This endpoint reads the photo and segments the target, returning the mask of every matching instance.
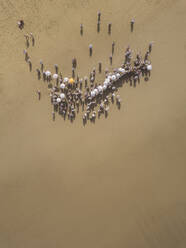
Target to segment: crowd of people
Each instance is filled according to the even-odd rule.
[[[50,91],[51,104],[53,105],[52,118],[55,122],[56,112],[65,119],[67,119],[73,122],[80,111],[82,115],[83,126],[89,121],[95,123],[96,118],[100,118],[102,114],[107,118],[109,110],[109,105],[116,103],[119,110],[121,106],[121,99],[117,89],[122,86],[126,82],[135,85],[140,82],[140,78],[143,77],[146,81],[150,76],[152,66],[149,57],[152,50],[152,41],[149,45],[144,57],[139,54],[132,60],[132,51],[129,46],[127,48],[125,52],[122,65],[110,72],[105,68],[105,78],[103,83],[98,83],[96,79],[96,68],[93,68],[89,76],[85,76],[84,78],[75,77],[75,72],[77,64],[77,58],[72,58],[72,73],[71,77],[63,77],[62,73],[60,72],[57,64],[54,65],[54,75],[50,71],[46,69],[42,60],[40,61],[40,65],[36,70],[37,76],[39,80],[41,79],[48,84]],[[32,71],[32,63],[27,50],[31,42],[33,47],[35,43],[34,35],[31,33],[24,35],[27,47],[24,50],[25,61],[28,63],[30,71]],[[101,12],[98,12],[97,27],[97,32],[100,32]],[[114,53],[115,43],[114,41],[112,44],[112,54],[109,58],[110,60],[110,64],[112,64],[112,57]],[[93,45],[89,44],[89,55],[92,56],[93,52]],[[98,73],[102,73],[102,63],[98,62]],[[112,24],[108,23],[108,33],[110,36],[111,32]],[[134,19],[130,21],[132,33],[134,29]],[[18,25],[21,30],[24,26],[23,21],[19,21]],[[80,34],[83,35],[83,23],[80,26]],[[37,93],[39,101],[41,98],[41,93],[38,89]]]

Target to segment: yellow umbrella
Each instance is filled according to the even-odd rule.
[[[69,81],[69,83],[73,84],[75,82],[73,78],[70,78]]]

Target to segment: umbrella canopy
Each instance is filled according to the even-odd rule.
[[[105,87],[106,86],[107,87],[109,83],[106,79],[104,82]]]
[[[110,76],[112,75],[108,76],[106,80],[109,82],[112,80],[112,76]]]
[[[53,74],[53,79],[57,79],[58,78],[58,74]]]
[[[99,92],[98,89],[94,89],[95,96],[96,94],[97,96]]]
[[[67,83],[69,81],[68,77],[65,77],[63,81],[65,83]]]
[[[105,85],[103,85],[103,90],[106,90],[107,88],[107,86]]]
[[[98,90],[100,93],[103,89],[103,87],[102,86],[98,86]]]
[[[46,73],[45,71],[46,76],[51,76],[51,72],[47,70]]]
[[[61,99],[64,99],[65,98],[65,94],[63,93],[61,93],[60,96]]]
[[[115,81],[116,80],[116,76],[114,75],[112,75],[112,80]]]
[[[147,65],[147,70],[150,71],[152,70],[152,65],[150,64],[151,65]]]
[[[73,78],[70,78],[69,81],[69,83],[73,84],[75,81]]]
[[[61,83],[60,86],[61,89],[65,89],[65,84],[63,83]]]
[[[61,98],[58,97],[56,101],[59,103],[61,102]]]
[[[95,95],[96,95],[94,91],[91,91],[91,97],[95,97]]]
[[[119,79],[120,78],[120,74],[118,73],[116,73],[116,78]]]
[[[125,69],[124,68],[120,68],[119,67],[118,72],[123,73],[125,73]]]

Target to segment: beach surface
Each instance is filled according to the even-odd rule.
[[[185,76],[186,54],[186,0],[180,0],[73,0],[0,0],[0,176],[0,248],[48,248],[52,247],[79,248],[125,248],[186,248],[186,243],[186,85]],[[153,69],[150,80],[146,82],[142,79],[135,88],[126,83],[119,91],[122,101],[122,105],[119,111],[116,106],[112,106],[107,119],[103,118],[83,127],[81,113],[73,124],[57,116],[55,122],[52,121],[52,107],[50,102],[49,91],[45,83],[37,80],[36,69],[41,58],[50,70],[57,63],[64,75],[70,76],[72,59],[75,55],[78,62],[78,73],[81,77],[89,74],[93,67],[97,67],[99,61],[110,70],[121,65],[126,47],[129,45],[134,51],[144,53],[152,40],[154,44],[150,57]],[[34,70],[30,72],[24,60],[23,50],[25,46],[24,34],[32,32],[35,37],[35,47],[28,47]],[[117,42],[112,66],[108,66],[112,41]],[[99,35],[96,31],[97,11],[101,10],[101,30]],[[22,31],[17,28],[16,24],[19,19],[25,20],[25,26]],[[93,57],[89,58],[88,47],[89,43],[93,43]],[[112,21],[112,35],[107,35],[107,24]],[[130,33],[130,21],[135,18],[134,32]],[[80,36],[79,27],[82,22],[84,26],[84,35]],[[37,90],[41,91],[41,100],[38,102]],[[104,77],[103,72],[98,78],[101,82]]]

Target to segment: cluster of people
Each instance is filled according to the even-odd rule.
[[[107,118],[109,111],[109,105],[115,103],[119,110],[120,109],[122,101],[118,92],[118,88],[122,86],[125,82],[129,82],[135,86],[140,82],[140,78],[141,76],[148,80],[152,69],[152,66],[149,57],[152,50],[152,43],[150,43],[147,51],[145,54],[144,58],[138,53],[133,61],[132,52],[129,45],[125,51],[122,65],[110,72],[105,68],[105,78],[102,84],[96,81],[96,67],[91,71],[90,75],[82,78],[75,77],[75,72],[77,64],[77,58],[72,59],[72,77],[63,77],[62,73],[60,72],[57,64],[54,65],[54,73],[46,69],[42,60],[40,61],[40,65],[36,70],[37,76],[39,80],[41,79],[48,84],[50,91],[51,104],[53,105],[52,118],[54,122],[57,113],[62,116],[65,120],[66,118],[72,122],[75,120],[76,116],[81,110],[82,114],[82,120],[84,125],[89,121],[94,123],[96,119],[101,117],[102,114]],[[25,35],[26,43],[26,47],[28,48],[31,41],[33,47],[35,43],[34,35],[31,32],[30,35]],[[29,56],[27,50],[24,50],[25,60],[29,65],[30,71],[32,70],[32,64]],[[112,44],[112,54],[110,57],[110,64],[112,64],[112,57],[114,53],[115,43],[114,41]],[[97,25],[99,26],[98,32],[100,29],[101,13],[98,11],[98,21]],[[98,73],[102,73],[102,63],[98,62]],[[90,43],[89,48],[90,57],[91,56],[93,47]],[[108,25],[108,33],[111,34],[111,22]],[[81,23],[80,28],[80,34],[83,35],[83,26]],[[37,93],[39,101],[41,98],[41,93],[38,89]],[[132,18],[131,25],[131,31],[133,31],[134,21]]]

